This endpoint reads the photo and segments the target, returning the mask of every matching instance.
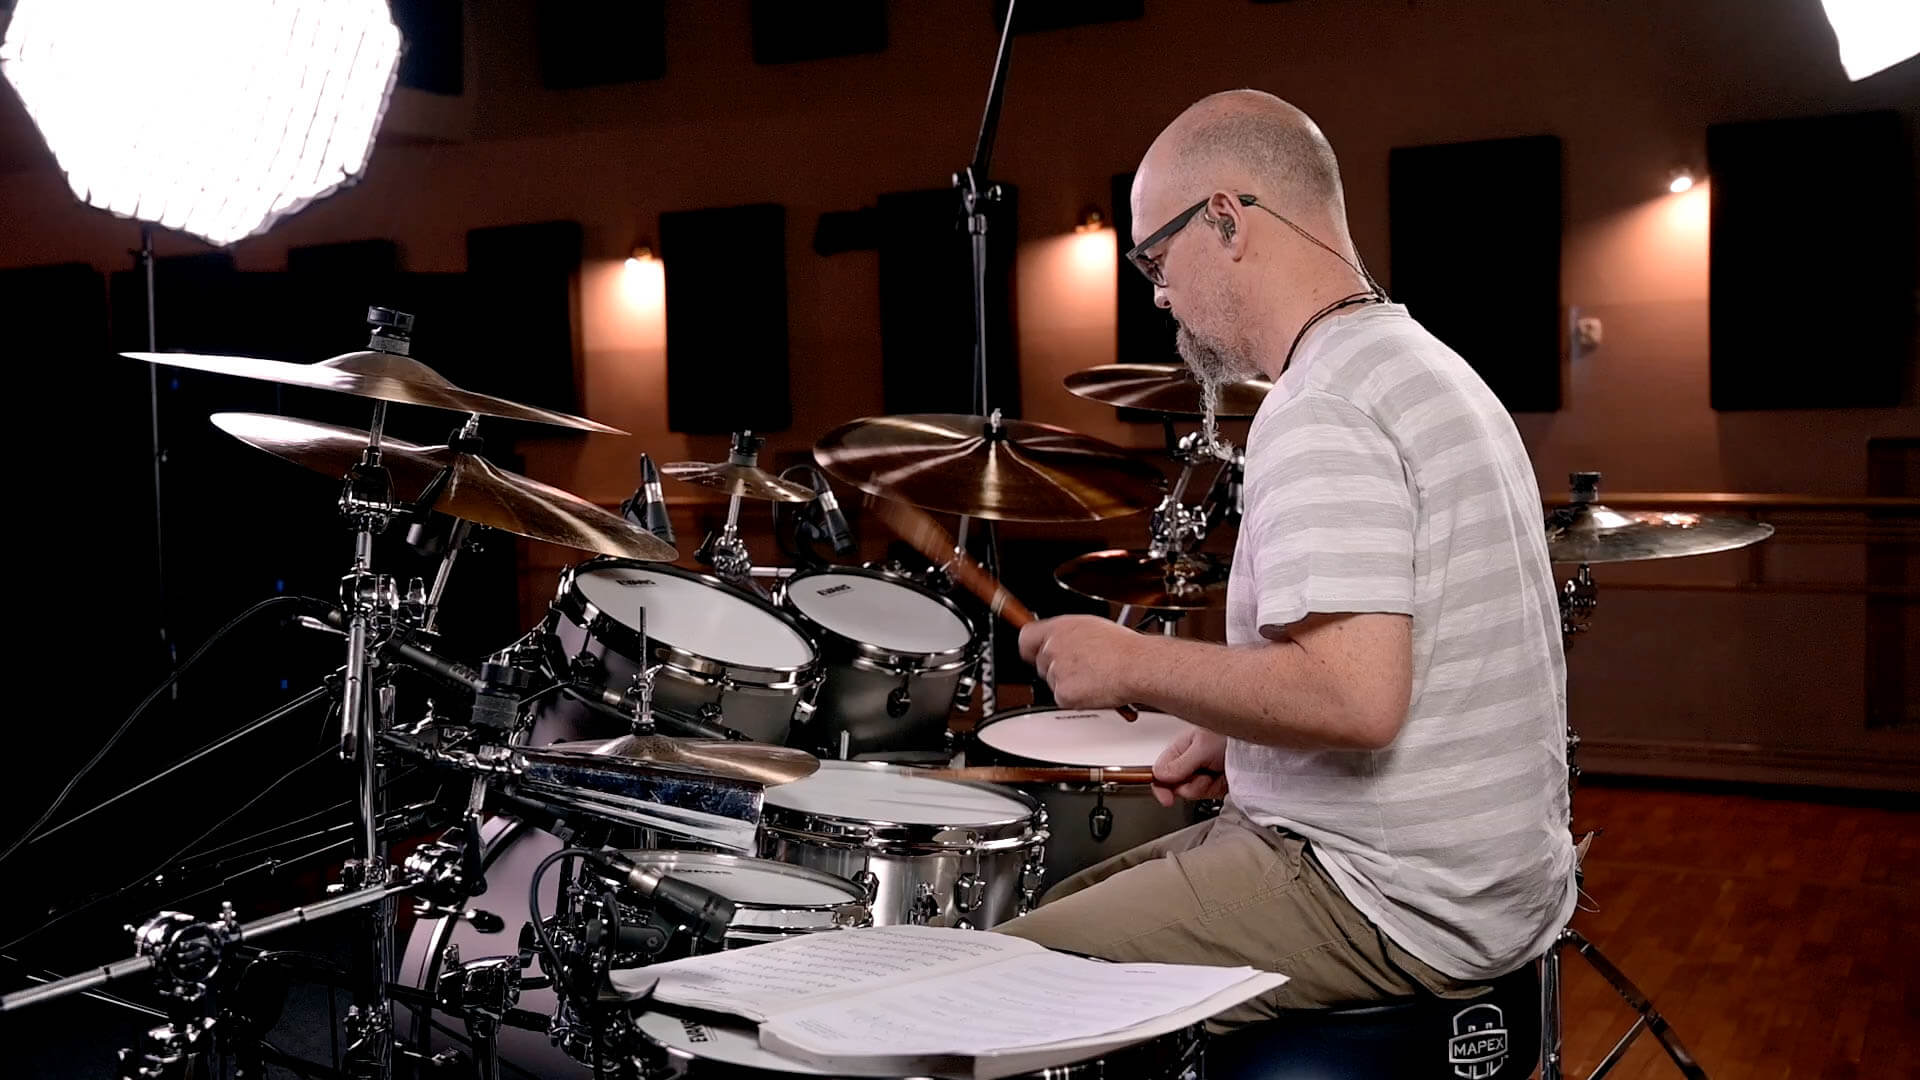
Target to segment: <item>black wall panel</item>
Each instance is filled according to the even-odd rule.
[[[660,220],[662,258],[665,264],[667,321],[668,419],[670,430],[691,433],[723,433],[736,430],[779,431],[791,426],[787,300],[785,207],[772,203],[661,214]]]
[[[1118,253],[1116,280],[1117,288],[1116,363],[1167,363],[1180,361],[1175,346],[1176,323],[1170,313],[1154,305],[1152,284],[1124,259],[1124,253],[1133,246],[1130,195],[1134,174],[1130,172],[1113,176],[1111,184],[1111,201]],[[1163,224],[1156,221],[1145,226],[1149,232]]]
[[[1473,366],[1510,411],[1556,411],[1561,405],[1561,356],[1560,259],[1563,217],[1561,143],[1554,135],[1393,149],[1390,154],[1391,292],[1420,322]]]
[[[472,230],[468,234],[466,329],[473,340],[459,363],[441,372],[470,388],[561,411],[578,412],[579,400],[576,388],[576,279],[582,258],[583,232],[578,222],[558,221]]]
[[[1711,401],[1716,410],[1899,405],[1915,355],[1915,177],[1908,131],[1902,116],[1891,111],[1710,126],[1707,142],[1711,178],[1710,301]]]
[[[665,0],[620,0],[616,3],[575,0],[544,0],[537,4],[536,36],[542,85],[549,89],[560,90],[659,79],[665,74]]]
[[[445,95],[461,95],[464,91],[464,0],[390,0],[391,14],[404,39],[405,45],[398,72],[399,86]]]
[[[885,0],[838,0],[829,4],[795,3],[790,0],[753,0],[751,7],[753,57],[757,63],[768,64],[811,60],[884,51],[888,41],[888,26]]]
[[[1054,30],[1092,24],[1139,19],[1144,15],[1144,0],[1020,0],[1017,8],[1015,34]],[[1004,27],[1010,0],[993,0],[992,11],[996,31]]]
[[[879,199],[880,231],[879,257],[884,398],[887,413],[940,412],[975,413],[974,312],[970,239],[962,228],[960,194],[949,188],[882,195]],[[990,367],[988,378],[992,404],[1008,416],[1020,416],[1020,386],[1014,315],[1014,251],[1018,220],[1018,191],[1004,184],[1004,198],[989,206],[988,333]]]

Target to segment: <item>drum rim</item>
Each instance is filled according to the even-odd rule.
[[[1128,766],[1110,766],[1090,765],[1078,762],[1065,762],[1031,757],[996,747],[980,738],[985,731],[1001,721],[1035,713],[1054,712],[1114,711],[1110,710],[1073,709],[1055,705],[1045,706],[1038,705],[998,712],[978,723],[967,737],[967,759],[971,764],[1067,768],[1150,768],[1155,762],[1150,761]],[[1109,780],[1097,786],[1112,788],[1119,786]],[[1069,787],[1093,786],[1076,784]],[[974,761],[977,752],[981,760]]]
[[[775,691],[803,691],[818,683],[821,669],[820,648],[802,625],[788,613],[764,598],[742,591],[717,576],[670,565],[606,556],[599,556],[562,569],[552,610],[574,622],[594,638],[636,664],[648,658],[663,663],[669,670],[695,681],[707,683],[737,682],[745,688]],[[579,575],[605,569],[632,569],[662,574],[718,589],[778,620],[800,640],[812,658],[798,666],[767,666],[715,659],[658,638],[651,638],[654,656],[640,659],[638,637],[629,625],[594,605],[577,583]],[[554,643],[551,625],[545,635],[549,644]],[[550,666],[560,657],[549,655]]]
[[[881,853],[976,851],[986,853],[1021,849],[1047,840],[1043,804],[1024,792],[994,784],[927,777],[928,781],[970,788],[1015,801],[1027,810],[1023,815],[965,824],[912,823],[780,807],[763,797],[760,830],[833,846],[867,847]],[[822,760],[821,771],[846,769],[913,775],[919,770],[887,763]]]
[[[807,630],[851,655],[855,664],[888,673],[915,672],[941,673],[952,670],[962,670],[978,661],[981,637],[974,622],[954,600],[924,587],[900,574],[867,567],[817,567],[800,571],[782,583],[779,606]],[[790,595],[793,584],[810,578],[830,575],[863,577],[902,587],[935,601],[955,616],[966,630],[968,642],[958,648],[924,653],[885,648],[841,634],[812,618],[791,601]],[[909,665],[900,661],[913,657],[917,661]]]
[[[831,917],[833,927],[854,927],[872,924],[871,906],[860,887],[845,878],[811,867],[748,855],[673,849],[628,849],[623,853],[635,862],[670,873],[684,865],[704,864],[730,867],[751,864],[753,868],[771,868],[780,874],[846,890],[849,900],[836,903],[814,904],[750,902],[726,897],[736,908],[756,912],[790,912],[823,914]],[[820,929],[817,925],[752,923],[745,926],[730,926],[730,931],[784,933],[799,933]]]

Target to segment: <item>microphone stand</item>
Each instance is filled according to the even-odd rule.
[[[986,281],[988,263],[987,206],[1000,200],[1004,191],[987,180],[993,146],[999,125],[1018,1],[1008,0],[985,106],[973,155],[966,167],[952,177],[953,186],[960,192],[965,226],[970,239],[975,342],[974,359],[974,403],[977,416],[993,415],[989,373],[988,308]],[[984,621],[979,681],[983,716],[997,712],[997,674],[994,620]],[[999,572],[997,537],[991,520],[982,520],[980,530],[986,569],[997,576]],[[956,553],[964,553],[969,519],[963,515],[958,524]]]

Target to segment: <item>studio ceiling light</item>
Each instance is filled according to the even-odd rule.
[[[382,0],[18,0],[0,55],[1,65],[78,198],[117,215],[155,223],[225,245],[264,231],[281,217],[358,179],[363,172],[394,84],[402,40]]]

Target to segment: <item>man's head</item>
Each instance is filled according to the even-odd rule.
[[[1357,262],[1348,234],[1337,162],[1325,136],[1305,113],[1273,95],[1251,89],[1212,94],[1187,109],[1158,136],[1140,163],[1132,190],[1133,242],[1139,245],[1199,202],[1200,206],[1184,224],[1140,253],[1155,282],[1155,303],[1170,310],[1179,322],[1178,350],[1199,379],[1212,388],[1263,372],[1275,377],[1286,345],[1312,311],[1332,298],[1354,292],[1359,275],[1342,260]],[[1312,243],[1273,214],[1293,222],[1340,257]]]

